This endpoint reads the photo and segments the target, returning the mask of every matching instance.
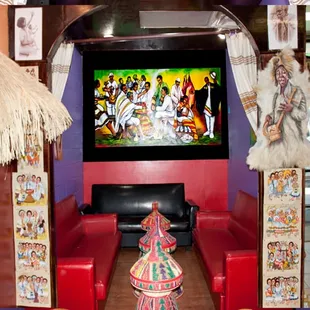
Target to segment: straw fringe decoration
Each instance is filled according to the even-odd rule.
[[[54,141],[60,135],[72,125],[72,119],[68,111],[62,103],[48,90],[46,86],[35,79],[33,79],[15,62],[0,52],[0,164],[4,165],[15,159],[19,159],[24,154],[26,138],[26,134],[36,134],[39,139],[43,139],[42,134],[50,142]]]
[[[13,1],[9,0],[0,0],[0,5],[13,5],[14,4]]]

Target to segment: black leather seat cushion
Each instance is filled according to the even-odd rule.
[[[185,217],[185,204],[184,183],[171,183],[169,184],[139,184],[127,185],[105,184],[94,184],[92,187],[92,207],[95,213],[117,213],[119,217],[134,217],[138,216],[145,217],[152,211],[152,202],[157,201],[159,205],[159,211],[166,216],[171,216],[181,218]]]
[[[141,228],[141,222],[145,217],[146,216],[141,217],[123,216],[119,216],[118,219],[118,227],[121,232],[126,233],[133,233],[144,232]],[[167,232],[182,232],[189,231],[190,227],[189,218],[170,217],[166,216],[171,222],[171,227],[169,231]]]

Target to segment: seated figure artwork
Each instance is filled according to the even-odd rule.
[[[47,237],[47,227],[44,212],[42,208],[31,209],[16,209],[15,211],[17,214],[16,219],[17,219],[15,224],[16,228],[17,238],[20,239],[29,241],[34,240],[45,240]]]
[[[264,214],[265,218],[266,236],[269,237],[273,237],[277,238],[281,236],[285,236],[289,237],[294,236],[298,236],[300,233],[300,219],[298,215],[299,211],[298,208],[300,207],[293,205],[286,205],[282,206],[274,205],[266,205]]]
[[[23,242],[19,242],[17,246],[17,255],[18,263],[16,267],[20,269],[29,271],[38,270],[46,270],[48,269],[48,265],[47,260],[49,256],[48,257],[47,251],[47,247],[45,244],[39,243]]]
[[[48,200],[47,193],[48,195],[47,186],[47,173],[43,172],[36,172],[36,174],[32,173],[22,174],[24,173],[13,173],[13,177],[12,181],[13,184],[14,198],[13,202],[15,206],[45,206]]]
[[[251,169],[255,169],[259,171],[291,167],[305,168],[310,166],[310,143],[307,138],[308,113],[310,98],[309,73],[306,69],[302,74],[300,71],[300,65],[294,57],[294,52],[289,48],[285,48],[270,60],[267,66],[263,71],[259,72],[258,81],[258,85],[256,86],[257,102],[260,112],[260,126],[256,133],[257,137],[257,141],[254,146],[250,148],[247,163]]]
[[[292,301],[295,301],[299,299],[299,296],[295,293],[298,292],[299,281],[298,278],[293,276],[294,277],[280,277],[268,278],[265,289],[266,305],[269,307],[275,306],[276,304],[284,306]]]
[[[283,270],[296,270],[300,266],[299,263],[300,252],[297,244],[293,242],[281,241],[277,241],[273,242],[270,242],[267,244],[268,252],[265,252],[267,256],[266,263],[267,271]]]
[[[172,68],[170,69],[137,69],[115,70],[95,70],[94,75],[95,79],[94,83],[95,125],[96,147],[115,146],[141,146],[164,145],[183,145],[187,144],[200,145],[216,145],[221,144],[221,68]]]
[[[48,279],[41,276],[35,275],[28,276],[26,275],[21,275],[17,280],[17,293],[19,296],[22,304],[29,306],[30,303],[34,306],[38,305],[38,306],[42,305],[42,306],[48,303],[49,292]]]
[[[269,201],[273,200],[277,202],[281,201],[281,202],[288,199],[292,201],[300,200],[301,194],[301,183],[300,176],[297,174],[295,169],[287,169],[285,170],[273,171],[269,174],[268,181],[269,197]]]

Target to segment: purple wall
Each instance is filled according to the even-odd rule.
[[[258,176],[257,172],[249,170],[246,164],[246,159],[250,145],[250,125],[244,111],[237,91],[229,58],[227,53],[226,61],[227,79],[227,87],[228,109],[229,113],[228,117],[229,143],[230,158],[228,162],[228,206],[230,210],[233,206],[236,194],[238,190],[242,190],[254,196],[257,196],[258,188]]]
[[[59,161],[54,160],[54,174],[55,196],[56,203],[69,195],[74,194],[79,205],[83,202],[83,158],[82,154],[83,146],[82,142],[83,136],[83,92],[82,61],[82,57],[77,50],[74,50],[71,68],[70,71],[62,101],[67,108],[73,120],[73,124],[63,135],[63,160]]]

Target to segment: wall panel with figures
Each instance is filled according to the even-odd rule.
[[[261,258],[260,269],[261,303],[263,308],[286,307],[300,307],[302,303],[303,279],[303,230],[304,190],[303,169],[290,169],[286,168],[266,171],[261,174],[261,195],[263,195],[260,206],[261,240],[260,248]]]
[[[49,175],[47,171],[49,170],[48,156],[46,156],[49,148],[44,146],[44,141],[36,135],[28,132],[26,128],[26,143],[24,156],[18,160],[17,168],[17,172],[12,174],[12,187],[14,228],[15,244],[16,302],[17,306],[48,308],[52,307],[54,303],[54,271],[52,266],[53,260],[53,252],[51,244],[51,219],[49,189]],[[31,66],[24,66],[26,72],[33,78],[39,79],[39,76],[44,79],[44,71],[45,64],[35,63]]]

